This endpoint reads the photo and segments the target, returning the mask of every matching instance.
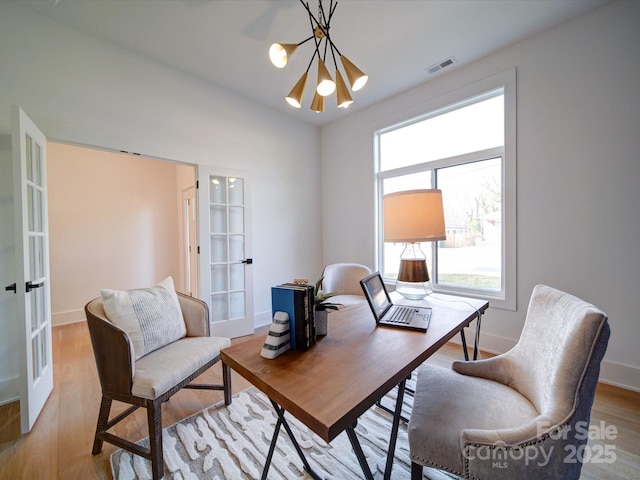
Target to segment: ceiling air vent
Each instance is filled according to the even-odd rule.
[[[446,59],[439,62],[431,66],[426,69],[429,75],[430,74],[431,75],[441,70],[454,64],[456,61],[455,57],[451,56]]]

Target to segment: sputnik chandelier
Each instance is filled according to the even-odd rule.
[[[337,90],[337,108],[346,108],[354,101],[338,67],[336,55],[340,58],[344,70],[351,86],[352,91],[359,91],[366,83],[369,77],[356,67],[349,59],[342,55],[331,39],[330,34],[330,23],[337,6],[337,1],[330,0],[329,11],[327,17],[322,0],[318,0],[318,16],[314,16],[310,9],[309,3],[299,0],[308,13],[312,32],[311,36],[296,44],[284,44],[276,43],[272,44],[269,50],[269,57],[274,66],[278,68],[285,68],[289,58],[299,46],[311,40],[314,40],[315,48],[313,54],[306,70],[285,99],[294,108],[301,108],[302,101],[308,74],[313,62],[317,57],[317,79],[316,90],[310,108],[317,113],[324,112],[324,97],[328,96]],[[335,69],[335,83],[325,63],[330,53],[329,62],[333,61]]]

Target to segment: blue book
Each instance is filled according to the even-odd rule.
[[[283,285],[272,287],[272,316],[278,311],[286,312],[289,316],[291,348],[302,351],[308,350],[312,345],[311,339],[312,335],[311,328],[311,321],[309,313],[309,307],[313,307],[309,300],[308,293],[306,288],[298,285]]]
[[[298,344],[300,339],[301,332],[299,326],[300,318],[296,319],[296,313],[300,310],[296,308],[296,297],[298,292],[295,289],[278,286],[272,288],[272,316],[279,311],[287,313],[289,317],[290,335],[290,344],[292,349],[298,349],[301,345]]]

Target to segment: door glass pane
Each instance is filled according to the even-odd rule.
[[[226,178],[219,176],[210,176],[210,203],[215,204],[226,204]]]
[[[34,382],[42,376],[44,370],[47,365],[47,342],[46,329],[43,329],[31,339],[32,347],[32,373]]]
[[[34,183],[40,187],[44,186],[43,181],[42,154],[42,148],[39,144],[34,142],[35,147],[34,166],[33,179]]]
[[[231,177],[229,180],[229,205],[244,205],[244,190],[243,179],[239,178],[235,178]]]
[[[41,338],[41,352],[40,356],[42,364],[41,371],[44,372],[44,370],[48,365],[48,359],[49,357],[47,349],[49,344],[48,339],[48,332],[46,328],[43,328],[39,335]]]
[[[38,313],[39,309],[38,304],[38,299],[37,295],[33,294],[28,294],[30,309],[31,331],[32,332],[36,331],[39,326],[40,322],[38,318]],[[34,293],[33,291],[30,293]]]
[[[35,216],[34,211],[36,202],[35,197],[35,188],[31,185],[27,185],[27,213],[28,219],[27,223],[28,227],[28,231],[31,232],[35,231]]]
[[[228,300],[227,302],[228,295],[226,294],[211,295],[211,317],[213,322],[219,321],[223,321],[228,319]]]
[[[245,315],[245,292],[235,292],[230,294],[230,318],[243,318]]]
[[[32,344],[31,348],[32,352],[32,375],[34,382],[40,376],[39,369],[38,359],[40,350],[39,345],[39,338],[37,336],[31,339]]]
[[[447,235],[447,239],[438,243],[437,256],[437,283],[460,286],[470,288],[500,291],[502,287],[502,213],[501,209],[502,193],[501,157],[493,159],[443,168],[437,170],[437,183],[443,194]]]
[[[29,249],[29,270],[30,280],[35,281],[44,276],[44,237],[35,235],[29,235],[28,239]]]
[[[43,191],[37,187],[34,192],[35,196],[34,201],[34,207],[33,211],[34,221],[34,231],[41,233],[43,232],[44,218],[43,219],[44,210],[43,206],[44,202]]]
[[[221,265],[211,265],[211,292],[222,292],[228,290],[227,269],[227,264]]]
[[[230,266],[230,290],[244,290],[245,286],[245,268],[244,264],[234,264]]]
[[[33,168],[32,157],[32,139],[29,135],[25,135],[25,144],[26,166],[26,172],[27,180],[33,182],[34,180]]]
[[[212,263],[226,262],[228,261],[227,252],[227,237],[220,235],[213,235],[210,237],[211,259]]]
[[[210,206],[210,223],[211,233],[227,233],[226,206]]]
[[[240,261],[245,258],[244,247],[244,235],[233,235],[229,237],[229,260],[233,262],[236,261]]]
[[[46,308],[45,295],[45,287],[41,287],[31,291],[37,299],[37,328],[40,328],[45,323],[47,318],[45,308]]]
[[[229,207],[229,233],[243,233],[244,229],[244,207]]]
[[[28,231],[33,232],[42,232],[44,223],[43,214],[44,209],[42,207],[44,199],[43,195],[43,191],[28,183],[27,188],[27,201]]]

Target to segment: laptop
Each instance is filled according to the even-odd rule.
[[[431,308],[393,305],[379,272],[375,272],[360,281],[361,286],[375,318],[377,325],[380,325],[426,332],[431,318]]]

